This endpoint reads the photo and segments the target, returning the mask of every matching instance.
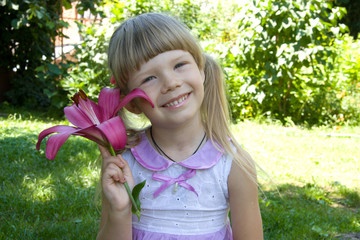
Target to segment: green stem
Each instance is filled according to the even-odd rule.
[[[116,155],[115,151],[111,145],[109,145],[108,149],[112,156],[116,156]]]
[[[132,203],[132,207],[133,205],[136,211],[136,215],[139,216],[138,214],[140,213],[140,212],[138,208],[129,186],[127,182],[124,182],[124,185],[129,196],[131,200]],[[116,154],[112,146],[110,144],[108,148],[108,149],[112,156],[116,156]]]

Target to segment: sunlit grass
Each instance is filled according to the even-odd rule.
[[[284,127],[275,123],[267,124],[258,124],[254,122],[245,122],[232,127],[237,138],[257,161],[270,177],[260,173],[260,203],[264,226],[265,239],[331,239],[339,233],[359,231],[360,227],[360,147],[360,137],[326,137],[331,133],[360,134],[360,128],[342,128],[338,130],[331,128],[302,129],[298,127]],[[44,118],[37,118],[30,115],[15,114],[0,118],[0,223],[0,239],[95,239],[100,217],[99,202],[95,202],[96,190],[99,178],[99,151],[94,143],[78,137],[70,137],[53,161],[45,158],[44,154],[45,144],[43,143],[39,152],[35,150],[38,133],[43,129],[59,124],[69,125],[68,121],[61,121]]]
[[[266,239],[330,239],[341,233],[348,232],[360,232],[360,158],[360,138],[356,134],[360,134],[360,128],[356,127],[338,129],[321,127],[310,130],[297,127],[285,127],[275,124],[257,124],[253,122],[244,122],[233,127],[238,139],[256,160],[261,167],[265,170],[266,174],[259,172],[259,180],[262,192],[260,200]],[[341,136],[337,133],[350,133],[352,137]],[[338,137],[328,137],[332,134]]]
[[[332,129],[320,129],[306,130],[295,127],[286,127],[262,124],[261,125],[250,122],[239,124],[233,128],[238,139],[243,145],[252,155],[255,159],[269,174],[278,183],[289,183],[302,184],[312,182],[325,186],[331,183],[336,182],[350,187],[356,189],[360,189],[360,164],[356,164],[360,162],[360,137],[327,137],[327,135],[336,132]],[[354,133],[356,131],[360,134],[360,128],[352,128]]]
[[[99,177],[98,160],[99,154],[96,145],[84,139],[72,137],[65,143],[53,161],[45,158],[44,154],[45,144],[43,144],[39,153],[35,148],[37,137],[41,130],[57,124],[70,125],[65,121],[56,121],[38,120],[28,117],[24,118],[19,115],[12,115],[8,118],[0,120],[1,129],[0,146],[0,178],[1,182],[0,213],[0,239],[93,239],[97,231],[100,215],[98,210],[99,204],[95,202],[95,192]]]

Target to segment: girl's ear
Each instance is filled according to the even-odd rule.
[[[125,107],[126,109],[132,113],[137,114],[139,114],[143,112],[137,107],[136,103],[133,102],[135,101],[130,101]]]

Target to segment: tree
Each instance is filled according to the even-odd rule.
[[[34,1],[24,0],[7,0],[5,1],[0,1],[0,32],[1,36],[0,47],[0,69],[13,77],[10,79],[12,87],[6,94],[7,98],[12,104],[25,106],[33,108],[37,106],[42,107],[48,107],[52,104],[64,105],[60,99],[65,99],[64,93],[58,83],[58,78],[65,74],[69,65],[65,64],[58,65],[54,64],[54,48],[55,36],[62,36],[61,28],[67,27],[67,23],[60,19],[62,6],[71,7],[71,0],[38,0]],[[82,12],[88,9],[97,14],[96,6],[100,1],[94,1],[84,0],[79,2],[77,11]],[[54,101],[55,97],[60,100]]]
[[[283,0],[279,1],[261,0],[248,2],[239,7],[235,20],[238,28],[230,34],[230,39],[223,53],[226,57],[225,67],[228,71],[229,94],[233,109],[233,119],[241,119],[249,116],[264,115],[284,121],[293,121],[297,123],[308,122],[309,124],[326,123],[334,112],[333,104],[339,104],[330,97],[337,94],[331,89],[335,88],[336,82],[328,77],[326,73],[332,66],[332,59],[336,57],[336,52],[332,49],[335,40],[346,28],[342,26],[338,27],[338,19],[344,15],[344,9],[337,7],[332,7],[331,3],[318,0],[305,1],[299,0],[289,1]]]

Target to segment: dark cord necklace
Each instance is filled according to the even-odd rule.
[[[150,127],[150,135],[152,140],[158,151],[159,151],[166,157],[170,160],[174,162],[177,162],[174,160],[170,157],[159,147],[154,138],[152,132],[152,127]],[[206,133],[205,133],[200,143],[192,155],[194,155],[199,149],[206,137]]]

